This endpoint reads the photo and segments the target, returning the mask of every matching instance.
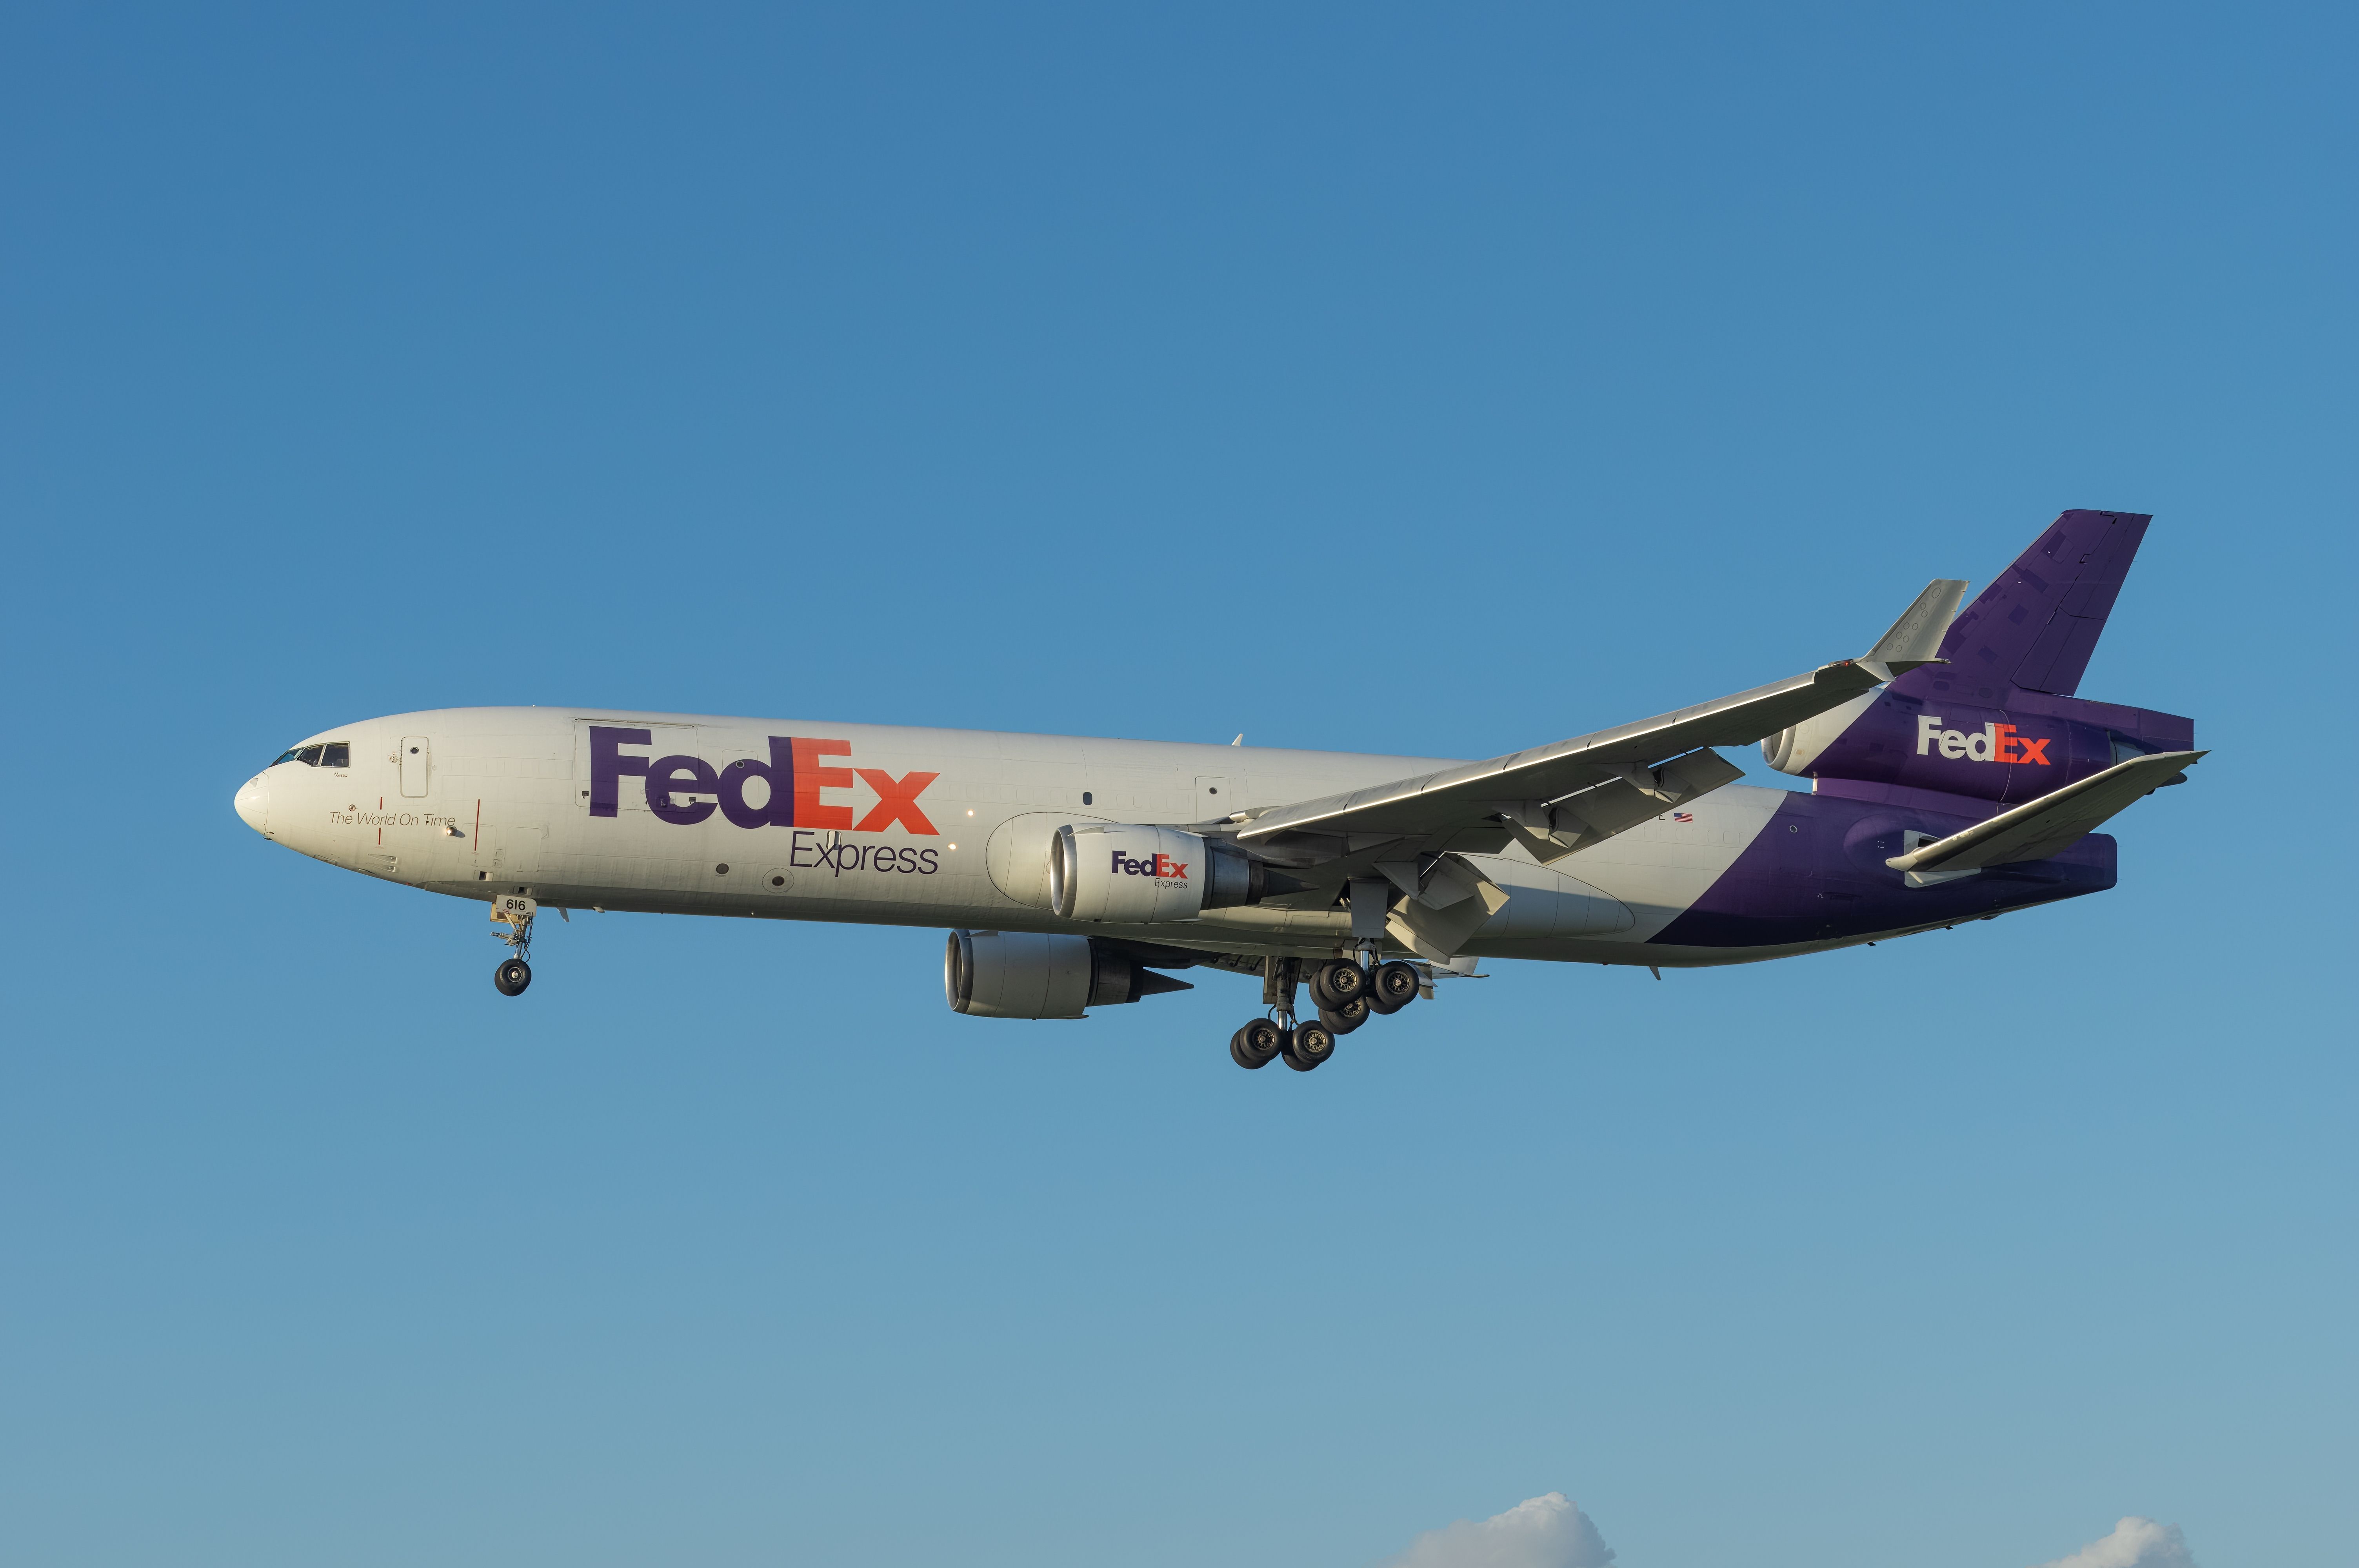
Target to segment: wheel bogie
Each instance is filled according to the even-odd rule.
[[[1369,974],[1355,962],[1346,959],[1335,959],[1321,965],[1312,971],[1309,986],[1314,1000],[1322,1008],[1338,1009],[1367,993]]]
[[[1335,1036],[1321,1023],[1306,1022],[1292,1031],[1282,1053],[1288,1065],[1297,1071],[1309,1072],[1321,1065],[1332,1056],[1335,1048]]]
[[[1372,1014],[1372,999],[1364,997],[1353,1000],[1339,1008],[1320,1007],[1318,1011],[1319,1021],[1331,1033],[1339,1037],[1361,1027]]]
[[[1400,960],[1393,960],[1378,966],[1369,978],[1367,1000],[1371,1008],[1381,1015],[1396,1012],[1418,998],[1422,979],[1414,966]]]
[[[1265,1066],[1281,1054],[1287,1043],[1287,1033],[1267,1019],[1254,1019],[1237,1030],[1231,1039],[1232,1058],[1239,1066],[1253,1070]]]

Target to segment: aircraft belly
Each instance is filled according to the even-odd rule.
[[[1970,878],[1914,888],[1883,862],[1904,848],[1907,831],[1940,836],[1967,825],[1970,819],[1913,807],[1900,808],[1798,792],[1767,792],[1778,795],[1777,809],[1758,835],[1702,895],[1649,937],[1649,949],[1770,957],[1932,928],[2104,890],[2114,881],[2114,842],[2093,834],[2062,853],[2026,864],[1996,867]],[[1690,957],[1669,961],[1727,961]]]

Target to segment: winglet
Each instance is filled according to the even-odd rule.
[[[1943,663],[1938,651],[1943,637],[1960,608],[1968,583],[1962,579],[1934,579],[1858,663],[1884,682],[1928,664]]]

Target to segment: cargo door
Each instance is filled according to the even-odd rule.
[[[423,798],[429,792],[430,761],[430,742],[427,736],[406,736],[399,742],[399,772],[401,795],[407,798]]]

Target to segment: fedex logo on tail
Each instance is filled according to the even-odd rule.
[[[1991,722],[1971,732],[1942,729],[1943,718],[1932,715],[1919,716],[1916,754],[1922,756],[1936,749],[1946,759],[2052,766],[2047,752],[2053,737],[2034,738],[2018,733],[2016,725]]]
[[[651,758],[626,754],[624,747],[652,747],[652,732],[647,729],[592,725],[590,729],[589,815],[594,818],[618,816],[624,777],[642,778],[647,809],[661,821],[684,826],[702,823],[718,811],[735,827],[782,827],[879,833],[897,822],[914,835],[940,836],[917,800],[940,774],[915,770],[897,778],[888,770],[826,765],[824,758],[850,755],[848,741],[767,736],[768,761],[741,758],[719,769],[699,757],[682,754]],[[876,797],[864,814],[856,816],[853,805],[828,797],[832,792],[853,792],[856,779]]]
[[[1118,849],[1111,852],[1111,874],[1152,877],[1158,880],[1187,881],[1188,865],[1159,852],[1147,859],[1128,857]]]

